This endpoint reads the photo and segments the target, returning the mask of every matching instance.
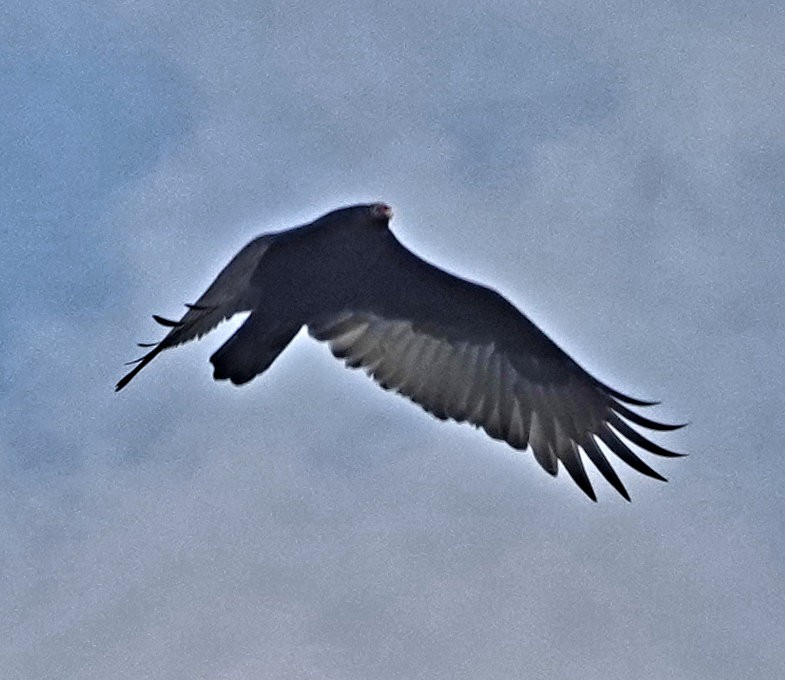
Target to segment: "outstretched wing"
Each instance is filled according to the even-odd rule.
[[[274,233],[256,238],[246,245],[229,263],[220,273],[202,296],[193,304],[187,305],[188,310],[179,321],[170,320],[156,315],[152,316],[159,324],[171,328],[170,332],[146,354],[133,362],[137,365],[116,384],[115,390],[119,391],[124,387],[151,361],[163,350],[199,338],[213,329],[220,323],[237,313],[250,310],[255,303],[256,291],[251,286],[251,278],[262,257],[275,237]],[[142,348],[152,345],[141,344]]]
[[[589,498],[597,499],[582,462],[581,449],[605,478],[627,501],[630,496],[597,442],[639,472],[662,481],[666,480],[633,452],[621,437],[649,452],[668,457],[680,456],[650,441],[627,422],[654,430],[672,430],[681,427],[654,422],[629,409],[625,404],[640,406],[653,405],[621,394],[592,377],[501,296],[486,288],[454,277],[409,254],[397,260],[391,273],[399,279],[382,292],[371,282],[359,302],[335,314],[326,314],[308,324],[310,335],[328,343],[334,355],[345,360],[348,367],[361,367],[383,387],[408,397],[438,418],[469,422],[517,449],[530,447],[536,461],[554,477],[560,463]],[[405,284],[405,293],[395,293],[398,284]]]

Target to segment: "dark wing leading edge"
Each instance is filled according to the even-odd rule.
[[[310,335],[328,343],[333,353],[351,367],[361,367],[383,387],[405,395],[438,418],[467,421],[517,449],[530,447],[537,462],[554,477],[560,462],[580,488],[593,500],[597,499],[582,462],[581,449],[607,481],[628,501],[630,496],[597,442],[640,473],[666,481],[634,453],[622,438],[651,453],[668,457],[680,456],[648,440],[627,422],[653,430],[672,430],[681,427],[654,422],[629,409],[625,404],[640,406],[653,405],[624,395],[595,380],[502,297],[489,290],[432,268],[438,275],[426,276],[428,290],[414,291],[415,281],[409,278],[406,299],[390,306],[391,288],[375,303],[371,292],[363,301],[337,314],[328,314],[309,324]],[[467,302],[475,294],[477,298],[476,309],[465,310],[469,314],[445,314],[444,307]],[[438,304],[440,284],[443,304]]]
[[[178,322],[155,315],[153,318],[160,324],[172,329],[157,345],[140,344],[141,348],[152,346],[152,350],[132,363],[138,364],[116,384],[115,391],[121,390],[151,361],[163,350],[199,338],[213,329],[220,323],[237,313],[250,310],[255,302],[255,290],[250,286],[251,277],[261,258],[276,235],[269,234],[254,239],[243,248],[220,273],[206,291],[194,304],[187,305],[188,310]]]

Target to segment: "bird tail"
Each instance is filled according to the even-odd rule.
[[[252,313],[242,326],[211,356],[210,360],[214,367],[213,377],[217,380],[228,380],[237,385],[246,383],[266,370],[291,341],[300,329],[301,325],[277,325],[272,327]]]

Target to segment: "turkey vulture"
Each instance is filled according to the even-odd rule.
[[[251,311],[244,323],[211,357],[215,379],[244,384],[266,370],[305,324],[313,338],[328,342],[332,353],[351,367],[361,367],[383,387],[403,394],[441,420],[467,421],[518,450],[530,448],[537,462],[554,477],[560,461],[574,481],[593,500],[597,500],[581,459],[580,449],[621,496],[631,499],[598,442],[642,475],[666,480],[634,453],[620,437],[653,454],[669,457],[680,456],[650,441],[628,423],[665,432],[682,426],[654,422],[627,407],[655,405],[620,393],[588,374],[504,297],[487,287],[456,277],[419,258],[400,243],[388,227],[393,211],[383,203],[343,207],[301,227],[257,237],[243,248],[178,322],[155,315],[154,320],[171,330],[159,343],[140,346],[152,348],[115,387],[119,391],[162,351],[200,337],[237,312]]]

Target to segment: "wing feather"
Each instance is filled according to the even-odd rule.
[[[631,500],[628,492],[604,454],[599,447],[595,439],[595,435],[587,434],[579,442],[581,447],[597,469],[613,488],[624,498],[628,501]]]
[[[253,240],[242,249],[219,274],[201,297],[193,304],[186,304],[187,311],[179,321],[173,321],[154,314],[153,318],[160,324],[171,328],[170,332],[147,353],[138,360],[138,364],[116,384],[115,391],[121,390],[151,361],[162,351],[201,337],[215,328],[218,324],[239,312],[248,311],[253,307],[256,293],[251,286],[251,278],[261,259],[274,239],[274,235],[264,235]]]
[[[485,430],[492,438],[501,440],[505,439],[505,435],[502,424],[501,408],[500,404],[502,397],[501,393],[502,389],[502,379],[501,372],[502,368],[500,355],[496,352],[492,352],[487,367],[487,382],[486,389],[488,397],[488,408],[483,426]]]
[[[467,377],[468,356],[471,351],[471,345],[465,342],[461,342],[456,345],[450,355],[449,370],[442,383],[442,390],[444,397],[445,408],[452,418],[458,421],[465,420],[465,403],[464,399]]]
[[[594,501],[596,496],[583,462],[582,451],[606,480],[620,495],[629,500],[629,494],[594,438],[599,438],[613,454],[642,474],[659,479],[664,479],[633,452],[617,434],[650,453],[670,457],[679,455],[651,442],[622,418],[649,429],[664,430],[674,427],[652,421],[632,411],[620,402],[638,404],[637,400],[607,388],[577,367],[567,374],[562,370],[560,381],[543,379],[542,359],[537,356],[520,356],[492,341],[485,343],[456,339],[454,334],[433,324],[415,324],[411,319],[387,318],[376,313],[344,311],[309,325],[309,332],[318,339],[327,341],[335,355],[344,359],[348,366],[362,368],[382,386],[399,392],[439,418],[466,421],[484,429],[491,437],[504,440],[517,449],[530,448],[537,463],[551,475],[556,475],[561,464],[582,491]],[[533,374],[526,373],[526,367],[532,367]]]
[[[482,349],[480,345],[472,344],[468,344],[462,354],[463,362],[463,373],[461,377],[461,384],[456,388],[455,403],[455,421],[462,422],[468,420],[473,408],[475,402],[473,389],[476,376],[478,372],[479,355]]]
[[[584,493],[595,502],[597,500],[596,495],[584,467],[579,450],[574,441],[568,440],[566,448],[560,452],[559,459],[562,463],[570,476]]]
[[[485,416],[489,399],[486,388],[487,384],[487,365],[493,350],[492,346],[488,345],[484,345],[479,348],[472,383],[470,390],[471,407],[466,419],[471,423],[477,426],[482,426]]]
[[[421,385],[421,392],[425,401],[429,402],[428,409],[438,418],[444,420],[448,418],[451,410],[449,388],[450,377],[453,371],[459,370],[454,361],[455,353],[449,343],[437,340],[438,348],[430,364],[423,372],[425,380]],[[406,394],[416,401],[421,393]]]
[[[511,412],[511,420],[510,425],[508,443],[516,449],[523,450],[527,448],[529,435],[528,426],[528,420],[524,414],[524,410],[518,398],[517,393],[513,397],[513,404]],[[528,408],[525,413],[529,413]]]

